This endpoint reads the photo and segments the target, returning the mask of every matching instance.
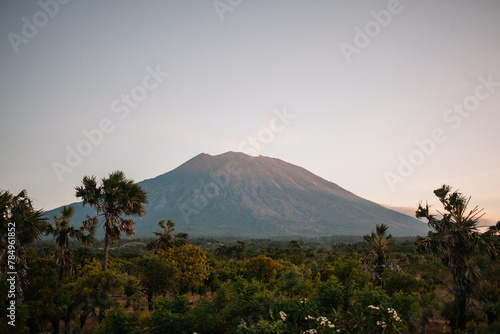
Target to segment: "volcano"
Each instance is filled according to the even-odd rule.
[[[161,220],[172,219],[176,224],[176,232],[187,232],[191,236],[223,236],[263,238],[281,236],[302,236],[363,235],[371,233],[375,229],[375,225],[385,223],[389,228],[388,232],[395,236],[425,235],[428,229],[426,224],[407,215],[388,209],[368,200],[362,198],[302,168],[278,159],[263,156],[253,157],[242,153],[228,152],[223,154],[214,156],[202,153],[169,172],[137,183],[147,191],[149,202],[145,207],[147,214],[141,219],[136,219],[136,236],[143,237],[153,236],[152,232],[158,230],[157,223]],[[89,207],[83,208],[81,203],[72,203],[76,210],[73,222],[77,224],[86,218],[87,214],[92,216],[96,213]],[[60,208],[45,213],[49,218],[60,213]]]

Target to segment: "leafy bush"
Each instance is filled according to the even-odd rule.
[[[386,270],[383,275],[383,286],[386,293],[390,296],[397,292],[411,293],[418,290],[420,284],[418,280],[414,277],[398,271],[394,270]]]
[[[266,256],[261,255],[250,259],[245,262],[243,266],[244,273],[244,277],[250,280],[255,279],[259,281],[259,282],[268,283],[281,276],[285,268],[285,266],[281,264]]]
[[[369,305],[388,305],[389,298],[383,289],[379,286],[374,286],[371,284],[367,284],[361,289],[354,291],[352,299],[353,312],[358,312],[367,310]]]
[[[110,309],[106,312],[106,316],[102,323],[97,326],[92,333],[95,334],[136,334],[143,333],[143,331],[139,329],[139,323],[137,315],[127,315],[124,310],[122,306],[117,306]]]
[[[189,310],[190,310],[188,306],[189,302],[186,296],[173,296],[175,297],[171,300],[165,297],[159,297],[154,300],[154,309],[149,320],[150,333],[155,334],[170,333],[174,334],[193,333],[193,322]]]
[[[305,297],[310,294],[313,288],[311,282],[305,279],[300,271],[296,266],[292,266],[292,267],[283,273],[282,277],[280,277],[277,283],[277,287],[279,292],[290,297],[298,296],[296,297]]]
[[[325,282],[319,283],[314,298],[320,312],[329,312],[332,310],[336,310],[344,304],[345,287],[339,281],[336,276],[332,276]]]

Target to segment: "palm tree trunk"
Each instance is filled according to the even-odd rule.
[[[431,315],[433,314],[428,311],[424,311],[422,314],[422,322],[421,320],[422,327],[420,333],[421,334],[425,334],[426,330],[426,328],[429,322],[429,318],[430,318],[434,317]]]
[[[103,273],[107,271],[108,254],[109,248],[109,238],[110,232],[108,227],[106,227],[105,232],[104,244],[103,249],[103,258],[102,267]],[[104,318],[104,314],[105,310],[104,300],[101,299],[103,298],[99,298],[99,321],[97,322],[101,323]]]
[[[64,329],[64,333],[67,334],[71,334],[71,316],[73,312],[74,308],[70,305],[69,305],[67,310],[66,315],[63,319],[65,325]]]
[[[466,328],[466,321],[467,295],[466,286],[463,279],[458,275],[454,279],[454,293],[455,297],[456,317],[457,315],[456,321],[456,325],[459,330],[464,331]]]
[[[105,306],[103,301],[100,301],[99,304],[99,316],[98,323],[101,323],[104,319]]]
[[[464,331],[465,331],[466,327],[466,314],[467,298],[465,294],[461,292],[460,296],[456,296],[457,312],[457,326],[459,330]]]
[[[60,327],[59,320],[58,318],[53,318],[52,320],[51,318],[51,323],[55,334],[59,334],[60,331],[59,330]]]
[[[153,309],[152,300],[152,293],[147,293],[148,311],[149,309],[150,313]]]
[[[59,281],[63,281],[64,272],[64,268],[63,266],[65,265],[61,264],[59,274]]]
[[[71,324],[70,319],[66,319],[64,320],[65,322],[65,326],[64,333],[67,334],[71,334]]]
[[[109,234],[110,232],[108,227],[106,227],[105,232],[104,244],[103,249],[103,257],[102,268],[103,272],[106,272],[107,270],[108,255],[109,247]]]

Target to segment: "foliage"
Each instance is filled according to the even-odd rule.
[[[186,293],[187,291],[199,288],[209,276],[210,267],[207,260],[206,252],[199,247],[188,244],[182,246],[169,249],[166,253],[160,253],[160,257],[175,267],[178,273],[177,291],[182,294]]]
[[[256,257],[249,259],[243,264],[243,272],[245,277],[250,280],[255,279],[259,281],[259,282],[268,283],[280,277],[284,270],[285,266],[275,261],[271,258],[261,255]]]
[[[106,317],[98,326],[93,328],[93,333],[209,333],[415,333],[420,331],[432,317],[437,320],[449,319],[458,324],[456,305],[446,294],[456,281],[453,274],[460,270],[451,268],[460,263],[455,257],[466,260],[468,267],[480,269],[482,279],[474,290],[469,284],[469,307],[466,314],[469,332],[496,332],[499,327],[498,315],[500,311],[500,267],[497,261],[499,224],[481,235],[473,228],[466,245],[457,245],[462,236],[450,233],[465,229],[463,219],[458,225],[456,219],[459,200],[449,193],[443,197],[446,213],[442,218],[432,216],[437,227],[425,238],[418,239],[416,255],[413,240],[394,241],[384,225],[377,225],[373,233],[362,239],[329,238],[293,240],[235,240],[221,241],[203,238],[187,241],[187,235],[175,233],[173,221],[161,222],[149,249],[144,246],[151,240],[137,240],[139,246],[131,251],[120,246],[109,249],[106,271],[102,271],[106,242],[100,241],[92,247],[78,245],[78,238],[73,231],[83,231],[71,225],[71,209],[65,208],[59,217],[54,217],[50,231],[55,237],[56,250],[65,248],[57,257],[52,256],[54,248],[48,241],[26,243],[25,261],[28,266],[25,289],[25,300],[17,305],[17,323],[35,332],[82,332],[83,325],[95,322],[97,308],[107,308]],[[2,223],[12,218],[12,195],[6,192],[0,198],[4,200]],[[5,310],[8,286],[4,275],[0,280],[0,305]],[[96,214],[103,224],[108,216],[101,211]],[[0,333],[10,329],[2,319],[0,323]],[[475,248],[466,248],[466,254],[454,254],[475,243]],[[63,267],[67,267],[65,276],[59,277]],[[5,233],[0,241],[5,249]],[[25,328],[18,327],[18,332],[24,332]],[[378,275],[372,280],[370,272]],[[122,191],[117,189],[111,198]],[[121,234],[120,223],[115,225]],[[454,204],[447,208],[446,201]],[[454,245],[453,251],[445,248]]]
[[[242,241],[238,240],[236,245],[228,246],[224,245],[220,247],[215,250],[215,254],[219,256],[223,256],[236,259],[239,260],[241,259],[245,248],[245,243]]]
[[[398,292],[410,293],[418,290],[420,286],[419,281],[415,277],[396,270],[391,270],[385,272],[383,276],[384,285],[384,289],[389,296],[391,296]]]
[[[144,287],[148,301],[148,305],[150,310],[152,309],[152,300],[153,296],[162,295],[170,291],[175,291],[178,289],[177,282],[179,281],[180,271],[173,261],[168,261],[168,259],[163,259],[156,255],[144,259],[139,263],[140,271],[140,284]]]
[[[388,226],[384,224],[377,225],[376,224],[376,230],[370,235],[365,235],[364,239],[366,243],[366,250],[368,258],[372,266],[370,271],[372,272],[373,277],[376,281],[380,283],[381,277],[383,273],[386,268],[387,258],[387,253],[389,249],[393,244],[393,238],[391,234],[387,234]]]
[[[56,263],[60,266],[59,280],[63,280],[63,274],[72,275],[73,271],[73,252],[69,245],[70,238],[76,239],[86,246],[93,245],[94,239],[95,227],[91,227],[88,234],[85,234],[85,229],[82,227],[78,229],[71,225],[71,220],[74,214],[74,208],[70,206],[63,206],[60,217],[54,216],[52,221],[54,225],[49,225],[46,231],[46,233],[54,236],[56,247],[56,249],[53,255],[56,259]]]
[[[169,219],[166,225],[164,219],[158,223],[159,227],[163,229],[161,232],[154,232],[156,239],[147,244],[147,248],[151,250],[163,250],[165,251],[173,247],[178,247],[187,244],[188,234],[186,233],[178,233],[174,234],[175,223]]]
[[[28,249],[34,242],[38,241],[49,225],[47,221],[43,216],[42,210],[35,210],[32,204],[32,200],[28,196],[26,190],[21,191],[18,195],[14,196],[10,192],[0,190],[0,279],[4,272],[13,271],[17,272],[16,288],[17,294],[16,298],[19,302],[23,300],[23,285],[27,284],[26,278],[28,269],[28,264],[26,260]],[[7,265],[11,266],[8,271]]]
[[[345,287],[339,281],[335,276],[331,276],[326,282],[319,283],[316,291],[314,299],[318,306],[318,311],[326,313],[332,310],[336,310],[344,304],[343,298],[345,294]]]
[[[29,317],[26,324],[30,329],[31,332],[40,332],[50,323],[51,319],[61,319],[66,313],[67,304],[69,301],[69,297],[66,292],[62,288],[62,283],[58,280],[57,265],[50,260],[45,258],[37,257],[35,253],[31,251],[28,256],[30,264],[27,277],[30,283],[26,288],[25,303],[28,307],[29,311]]]
[[[280,293],[290,297],[304,297],[309,296],[313,289],[312,282],[307,280],[301,272],[297,266],[293,266],[284,272],[277,282],[277,288]]]
[[[83,223],[84,228],[90,231],[98,225],[102,223],[105,234],[103,251],[102,270],[107,271],[109,245],[118,242],[121,238],[121,232],[125,231],[128,237],[134,235],[134,227],[135,221],[131,219],[126,219],[122,216],[136,215],[141,217],[146,213],[142,205],[147,203],[147,195],[145,191],[132,180],[127,179],[122,171],[117,171],[109,174],[108,178],[103,178],[99,186],[94,176],[89,177],[85,176],[82,181],[82,186],[76,187],[76,197],[81,198],[84,206],[88,204],[96,210],[96,217],[88,217]],[[101,302],[99,306],[99,321],[101,322],[104,317],[104,306]]]
[[[479,291],[482,280],[481,270],[472,260],[477,253],[494,258],[498,258],[498,234],[495,226],[485,233],[478,233],[477,222],[482,215],[478,206],[467,212],[470,199],[456,191],[452,193],[450,186],[445,185],[434,191],[444,208],[441,220],[430,213],[428,205],[419,204],[416,214],[417,218],[426,218],[431,229],[427,237],[419,237],[416,242],[418,252],[422,254],[429,253],[439,259],[444,266],[450,269],[453,277],[453,292],[455,299],[456,322],[451,325],[461,330],[466,330],[467,308],[468,301],[471,295],[475,294]]]
[[[125,231],[128,236],[134,235],[134,220],[121,217],[123,216],[136,215],[141,217],[146,213],[142,205],[148,203],[146,192],[132,180],[127,179],[122,171],[117,171],[109,174],[108,178],[103,178],[99,187],[94,176],[89,177],[85,176],[82,181],[82,186],[76,187],[76,197],[81,198],[84,206],[88,204],[96,210],[97,216],[93,217],[88,217],[83,223],[85,228],[88,230],[102,223],[105,232],[104,245],[103,272],[107,270],[107,260],[109,243],[113,244],[121,239],[121,232]]]
[[[367,309],[369,305],[388,305],[389,301],[389,298],[383,289],[379,286],[373,286],[372,284],[368,284],[359,289],[355,290],[353,294],[352,301],[352,309],[358,312],[361,312]]]
[[[139,327],[139,321],[137,316],[133,314],[128,316],[122,306],[116,306],[106,311],[106,316],[104,320],[93,330],[92,334],[138,334],[143,332]]]
[[[185,296],[175,296],[172,300],[162,297],[157,298],[154,303],[154,310],[150,318],[150,333],[155,334],[170,333],[174,334],[193,333],[191,316],[189,312],[188,304],[189,302]]]

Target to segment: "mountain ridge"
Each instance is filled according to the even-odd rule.
[[[414,218],[386,208],[356,195],[343,188],[300,167],[279,159],[262,156],[254,157],[241,153],[232,151],[216,155],[201,153],[172,170],[156,177],[137,182],[148,192],[149,204],[145,205],[146,215],[136,221],[136,236],[152,236],[152,232],[158,229],[157,222],[166,219],[172,219],[176,224],[176,231],[188,233],[193,236],[212,236],[267,237],[299,235],[308,236],[343,235],[362,235],[371,233],[376,224],[384,223],[389,226],[389,232],[396,236],[426,235],[427,228],[425,224]],[[92,215],[92,208],[83,210],[77,203],[73,203],[76,209],[75,222],[83,220],[86,214]],[[59,209],[48,211],[53,216]]]

